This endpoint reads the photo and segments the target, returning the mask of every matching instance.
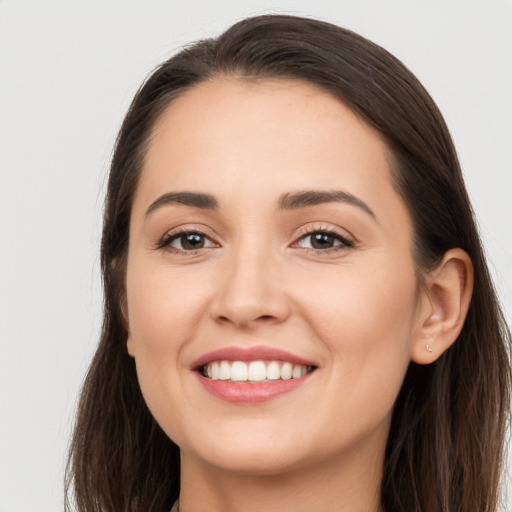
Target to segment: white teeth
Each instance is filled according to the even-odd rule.
[[[246,363],[239,361],[234,361],[231,366],[231,381],[246,381],[248,376],[248,366]]]
[[[292,372],[292,378],[300,378],[302,375],[301,365],[295,365]]]
[[[219,363],[217,362],[212,363],[214,364],[208,365],[208,370],[211,374],[211,379],[214,380],[218,380],[220,371],[219,370]]]
[[[231,367],[228,361],[221,361],[220,365],[219,378],[221,380],[230,380],[231,376]]]
[[[264,361],[254,361],[249,364],[248,375],[248,380],[253,381],[262,381],[266,379],[266,367]]]
[[[293,372],[293,367],[291,363],[287,362],[286,361],[281,368],[280,373],[281,379],[286,380],[288,380],[292,378]]]
[[[290,362],[270,361],[266,362],[262,361],[253,361],[249,363],[241,361],[231,361],[224,360],[212,362],[203,369],[203,375],[213,380],[222,380],[236,382],[261,382],[265,381],[297,379],[306,375],[311,368],[298,364],[294,365]]]
[[[267,369],[267,379],[270,380],[276,380],[280,379],[280,367],[278,362],[276,361],[272,361],[268,364]]]

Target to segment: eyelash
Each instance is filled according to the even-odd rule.
[[[320,234],[329,236],[335,238],[335,241],[341,242],[340,245],[325,249],[307,248],[302,248],[309,252],[313,252],[316,254],[320,254],[331,253],[344,250],[351,249],[356,247],[356,242],[353,238],[343,235],[336,231],[329,229],[315,227],[306,229],[294,243],[293,241],[292,247],[297,245],[301,241],[313,235]]]
[[[332,237],[341,244],[340,245],[324,249],[319,249],[311,247],[303,247],[304,250],[318,254],[325,254],[353,248],[357,246],[356,241],[333,230],[322,228],[312,228],[304,231],[290,246],[296,248],[298,243],[313,235],[320,234]],[[219,247],[219,245],[215,242],[206,234],[200,230],[186,229],[181,229],[167,234],[157,245],[157,249],[164,249],[177,254],[183,254],[192,255],[196,254],[203,249],[207,249],[209,247],[203,247],[193,250],[179,249],[171,246],[172,242],[186,235],[197,235],[209,240],[212,244],[211,247]]]
[[[211,240],[214,247],[219,245],[212,241],[210,237],[203,232],[199,230],[189,229],[179,229],[179,230],[169,233],[163,237],[161,241],[157,245],[157,249],[164,249],[174,253],[192,255],[198,253],[203,247],[198,249],[192,250],[179,249],[171,246],[171,243],[183,236],[190,235],[197,235],[206,239]]]

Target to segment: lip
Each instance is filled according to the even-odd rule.
[[[241,361],[248,362],[261,360],[266,361],[275,360],[289,362],[302,365],[318,367],[314,361],[308,360],[289,352],[272,347],[262,346],[255,346],[253,347],[228,347],[216,350],[203,355],[193,362],[191,366],[192,370],[198,370],[203,366],[214,361],[226,360],[231,361]]]
[[[295,379],[269,381],[258,383],[236,383],[219,380],[212,380],[203,376],[199,372],[194,372],[204,389],[214,396],[226,402],[245,404],[255,404],[265,402],[290,392],[296,389],[307,382],[314,372],[308,374],[303,377]]]
[[[209,379],[201,374],[201,368],[210,362],[223,360],[248,362],[261,360],[266,361],[273,360],[284,361],[296,364],[311,366],[316,369],[318,365],[313,362],[286,351],[267,346],[256,346],[254,347],[229,347],[210,352],[197,359],[191,366],[204,389],[212,395],[226,402],[244,404],[255,404],[265,402],[290,392],[307,383],[314,372],[309,373],[303,377],[286,380],[277,380],[254,383],[243,383]]]

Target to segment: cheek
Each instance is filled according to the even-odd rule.
[[[379,271],[375,265],[371,273],[345,269],[329,280],[328,288],[310,283],[304,304],[304,315],[308,317],[309,323],[330,353],[329,361],[340,387],[348,392],[354,402],[374,403],[383,410],[392,407],[410,361],[410,348],[414,335],[416,316],[417,286],[413,269],[403,273],[391,272],[385,266]]]
[[[339,343],[351,348],[378,346],[391,338],[398,343],[411,332],[415,317],[417,288],[413,268],[400,272],[394,272],[386,267],[379,269],[375,264],[370,272],[357,268],[336,269],[323,280],[310,280],[304,283],[304,315],[310,314],[311,321],[328,334],[330,339],[338,339]]]
[[[127,291],[128,319],[134,343],[135,350],[154,353],[173,352],[177,350],[185,343],[193,338],[200,318],[203,313],[206,300],[204,289],[198,288],[198,276],[193,273],[179,273],[171,268],[155,268],[150,265],[144,264],[138,265],[134,257],[134,262],[129,262],[127,272]]]
[[[176,410],[184,410],[187,406],[184,399],[186,395],[182,387],[183,368],[182,359],[183,349],[195,336],[199,318],[204,310],[204,301],[195,279],[189,278],[182,271],[179,276],[173,267],[153,265],[144,258],[138,259],[136,254],[128,260],[126,286],[128,319],[130,334],[128,345],[131,355],[135,357],[136,368],[139,384],[146,403],[159,424],[165,426],[172,438],[180,438],[172,412]]]

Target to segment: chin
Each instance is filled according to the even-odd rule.
[[[239,474],[268,476],[290,472],[306,463],[306,450],[304,444],[297,441],[288,433],[283,437],[283,428],[278,435],[264,434],[256,429],[246,429],[244,435],[241,431],[228,435],[221,435],[217,433],[213,435],[202,435],[200,441],[196,445],[190,444],[181,448],[184,455],[190,454],[207,465],[229,472],[235,472]]]
[[[302,457],[298,461],[296,448],[293,453],[280,452],[265,450],[255,447],[248,447],[247,445],[242,448],[237,446],[227,448],[209,450],[205,453],[199,454],[205,463],[222,471],[236,473],[240,475],[265,476],[273,476],[288,473],[302,466],[304,462]]]

